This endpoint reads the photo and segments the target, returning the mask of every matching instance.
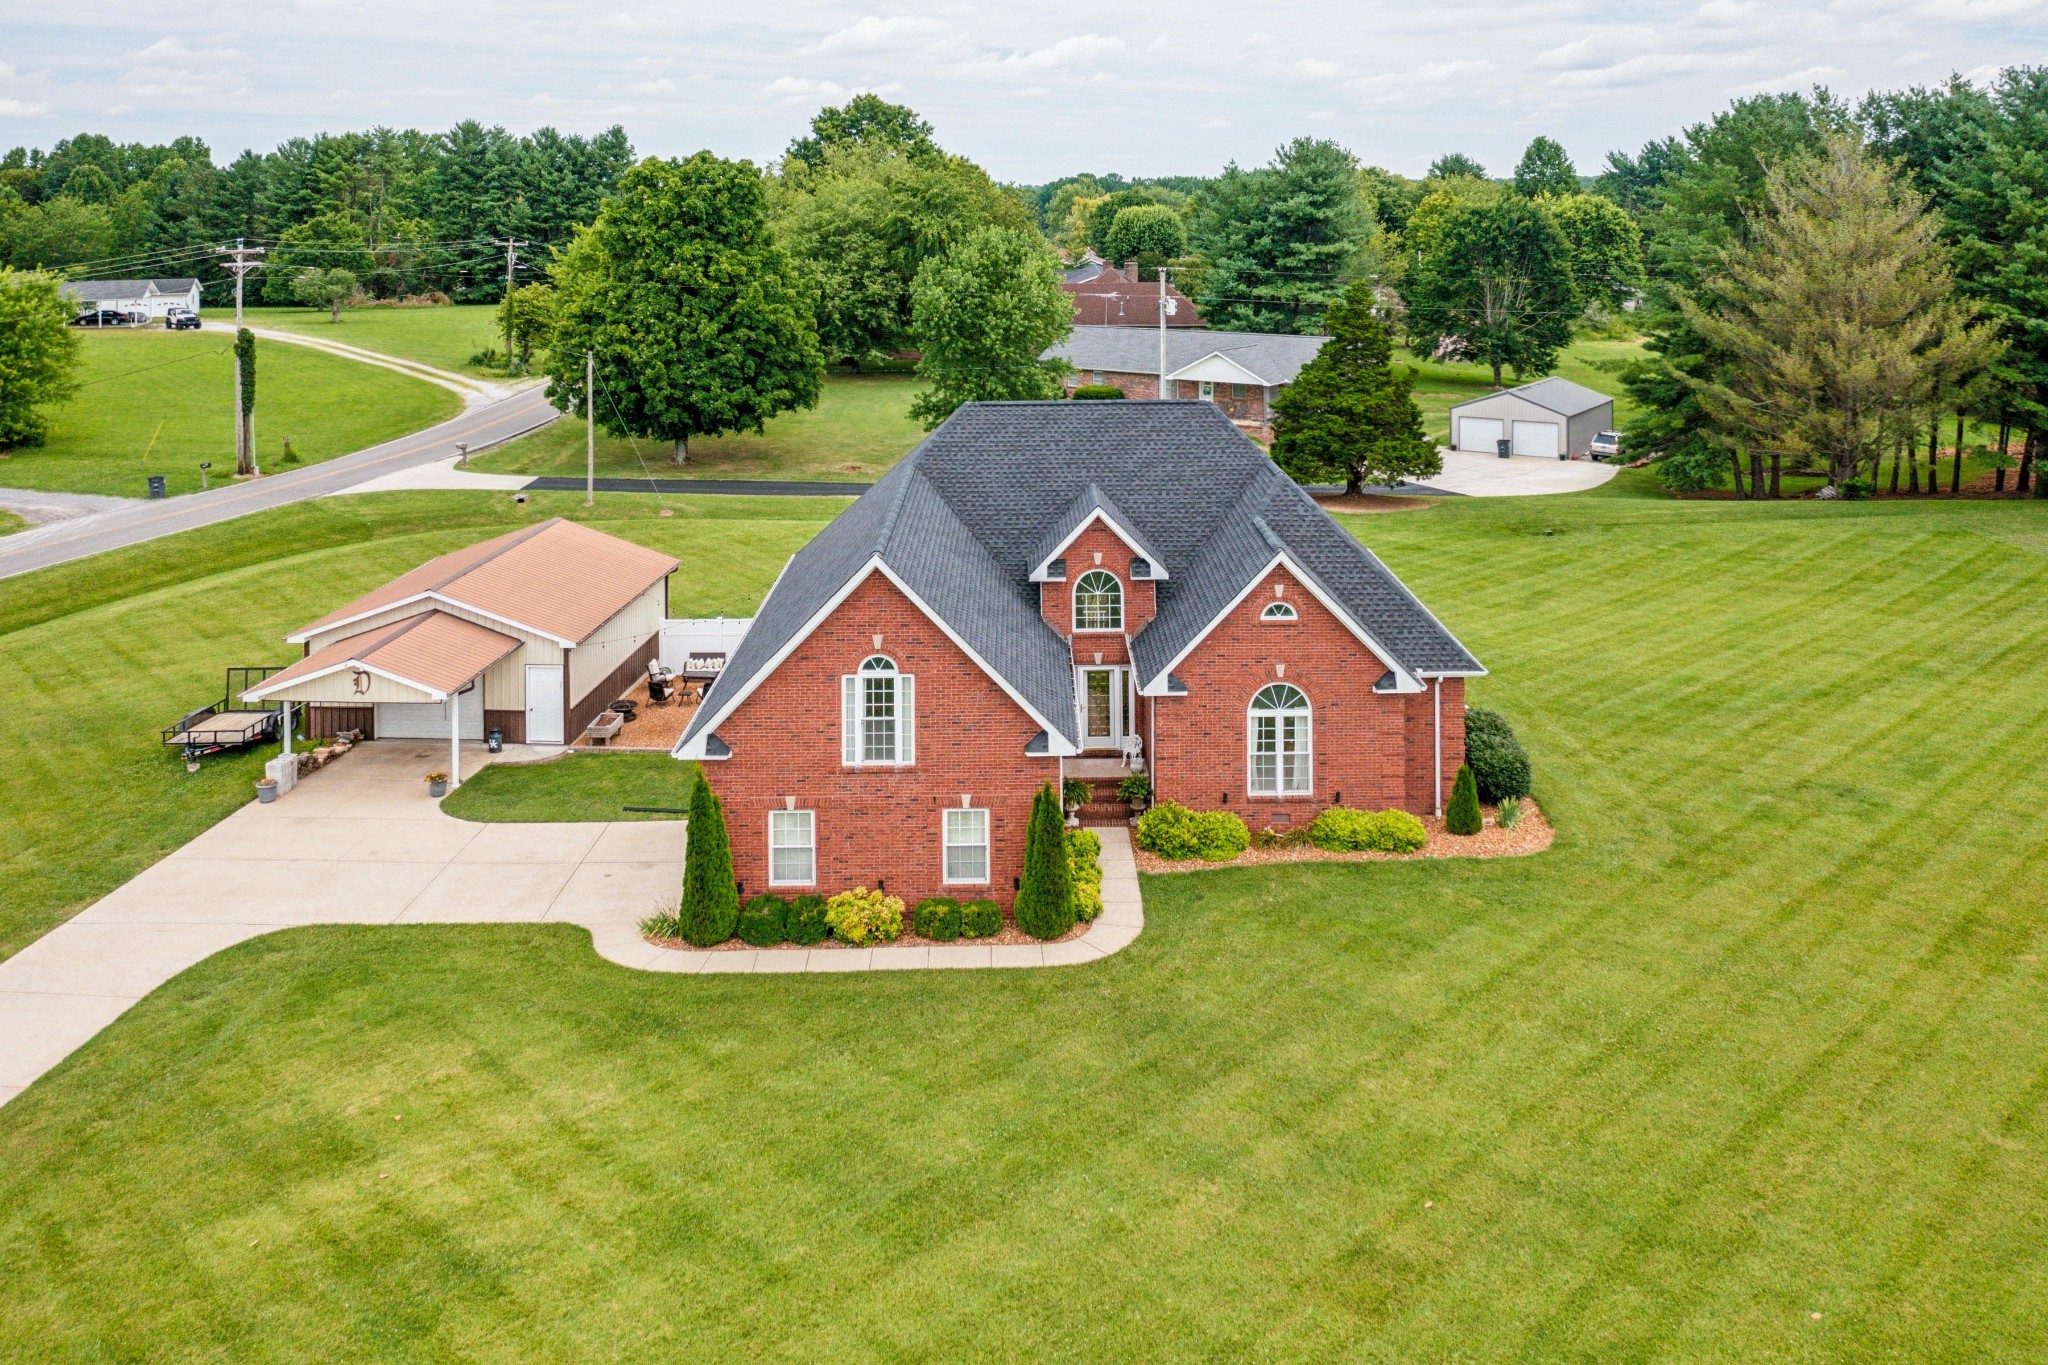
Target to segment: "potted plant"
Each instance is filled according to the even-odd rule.
[[[278,785],[276,779],[272,777],[266,776],[256,781],[256,790],[259,803],[271,803],[278,797]]]
[[[1152,792],[1152,786],[1148,775],[1141,772],[1134,772],[1123,778],[1118,787],[1119,797],[1130,805],[1134,812],[1141,812],[1148,806]]]
[[[429,788],[429,796],[437,799],[445,796],[448,790],[449,778],[447,773],[436,771],[428,774],[426,778]]]

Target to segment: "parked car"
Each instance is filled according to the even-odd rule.
[[[173,308],[168,311],[165,318],[166,328],[172,330],[200,329],[201,320],[197,313],[185,308]]]
[[[1589,452],[1594,459],[1619,460],[1623,453],[1623,433],[1616,431],[1602,431],[1594,437],[1589,446]]]
[[[90,327],[136,326],[142,320],[140,315],[116,310],[96,310],[80,314],[74,321],[75,325]]]

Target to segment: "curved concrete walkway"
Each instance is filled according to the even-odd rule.
[[[638,932],[638,920],[674,905],[681,884],[685,830],[681,821],[483,825],[451,818],[426,793],[423,775],[447,761],[441,742],[386,741],[359,747],[272,804],[250,803],[0,965],[0,1103],[5,1103],[158,986],[216,951],[278,929],[320,924],[566,922],[586,928],[598,953],[623,967],[666,972],[760,972],[1059,965],[1095,960],[1128,944],[1143,929],[1135,869],[1126,830],[1104,830],[1105,912],[1085,937],[1058,944],[971,947],[674,951],[649,944]],[[536,760],[563,752],[513,748],[498,761]],[[493,759],[479,746],[465,746],[466,773]]]

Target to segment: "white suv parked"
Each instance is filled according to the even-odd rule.
[[[1623,433],[1616,431],[1602,431],[1595,436],[1589,445],[1589,453],[1596,460],[1602,459],[1617,460],[1623,455]]]

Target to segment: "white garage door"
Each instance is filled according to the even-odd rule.
[[[1518,421],[1513,422],[1513,454],[1554,458],[1560,453],[1560,429],[1558,424],[1541,421]]]
[[[380,739],[448,739],[445,703],[382,703],[377,706],[376,737]],[[480,740],[484,737],[482,691],[481,686],[474,686],[457,698],[462,739]]]
[[[1490,454],[1496,453],[1496,444],[1505,434],[1503,420],[1497,419],[1471,417],[1461,417],[1458,422],[1458,435],[1457,450]]]

